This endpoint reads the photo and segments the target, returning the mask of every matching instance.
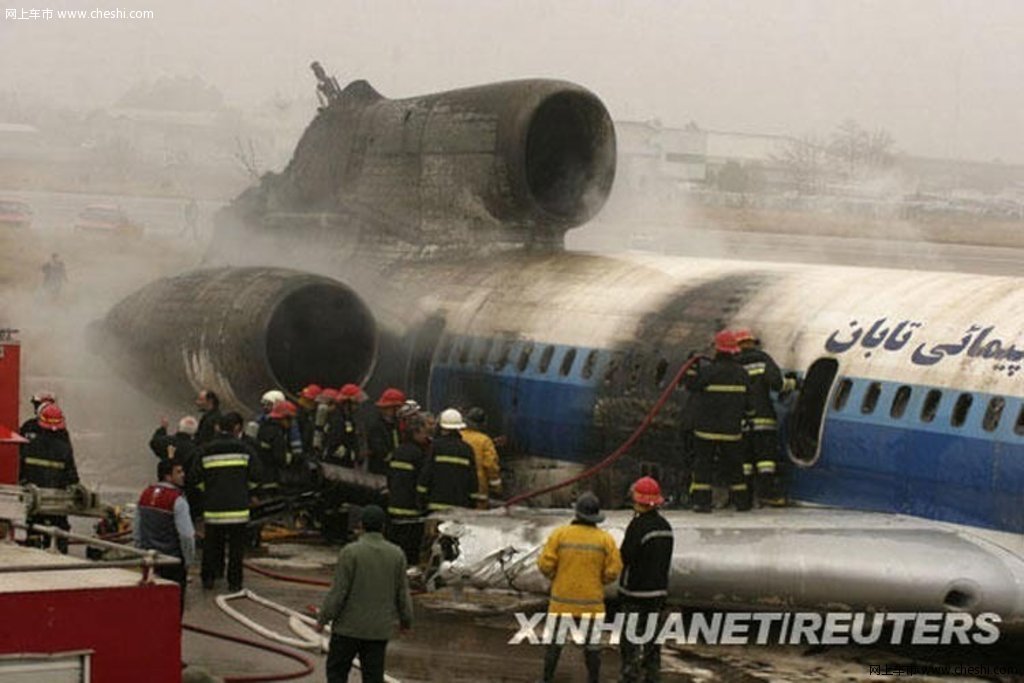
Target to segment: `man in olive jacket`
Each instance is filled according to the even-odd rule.
[[[323,603],[318,619],[321,626],[333,621],[329,653],[326,667],[328,683],[347,683],[354,656],[359,655],[363,683],[383,683],[386,645],[393,634],[396,619],[404,632],[411,627],[412,605],[406,575],[405,553],[396,545],[385,540],[382,534],[387,516],[379,506],[369,505],[363,509],[361,519],[363,533],[358,540],[345,546],[340,552],[332,586]]]

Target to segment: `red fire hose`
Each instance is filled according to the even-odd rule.
[[[267,577],[287,582],[316,586],[329,587],[332,585],[330,581],[286,575],[274,572],[261,568],[250,562],[244,562],[243,564],[246,569]]]
[[[298,662],[304,667],[300,670],[282,674],[266,674],[229,676],[223,677],[224,683],[255,683],[292,680],[312,674],[314,670],[314,664],[309,659],[297,653],[281,647],[216,631],[191,624],[182,623],[183,629],[275,653]]]
[[[590,477],[612,464],[623,456],[649,427],[684,377],[686,372],[696,363],[701,360],[702,356],[693,356],[684,363],[671,382],[667,384],[659,398],[640,424],[623,444],[602,460],[579,474],[552,485],[515,496],[504,503],[506,510],[515,504],[534,497],[560,489]]]

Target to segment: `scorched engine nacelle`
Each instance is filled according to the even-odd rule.
[[[323,107],[304,133],[287,168],[279,174],[266,174],[259,185],[241,195],[229,213],[245,230],[290,236],[293,243],[300,232],[314,235],[323,244],[326,232],[357,234],[362,240],[455,249],[476,245],[561,245],[565,231],[589,220],[603,206],[614,180],[616,146],[613,122],[600,99],[583,87],[563,81],[523,80],[482,86],[399,100],[385,99],[365,81],[354,81]]]
[[[99,341],[106,356],[133,380],[165,396],[179,396],[183,389],[214,389],[228,406],[255,408],[263,392],[274,387],[294,392],[312,381],[335,387],[348,382],[361,383],[374,368],[378,339],[374,317],[360,298],[345,285],[324,277],[277,268],[217,268],[200,270],[154,282],[117,304],[107,315],[100,328]]]

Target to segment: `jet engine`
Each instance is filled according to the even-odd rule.
[[[613,122],[600,99],[579,85],[553,80],[520,80],[397,100],[385,99],[365,81],[355,81],[329,99],[303,135],[287,168],[282,173],[265,175],[260,185],[243,194],[220,222],[252,232],[286,235],[294,242],[298,234],[306,234],[323,245],[332,231],[370,242],[386,242],[392,249],[401,244],[445,250],[486,246],[561,245],[565,230],[590,220],[604,204],[614,180],[616,146]]]
[[[264,390],[278,387],[294,392],[313,381],[336,387],[348,382],[362,383],[372,370],[377,356],[378,336],[375,320],[365,303],[348,287],[332,279],[285,269],[248,267],[204,269],[154,282],[118,303],[100,324],[100,341],[107,357],[134,381],[146,383],[151,390],[167,395],[168,389],[213,389],[227,405],[255,409]]]

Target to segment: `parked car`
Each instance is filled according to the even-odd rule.
[[[130,219],[119,206],[114,205],[96,204],[87,206],[79,213],[74,226],[74,232],[80,234],[90,234],[132,237],[141,237],[143,233],[142,225]]]
[[[33,214],[30,205],[22,201],[14,200],[0,199],[0,228],[28,229],[31,225]]]

